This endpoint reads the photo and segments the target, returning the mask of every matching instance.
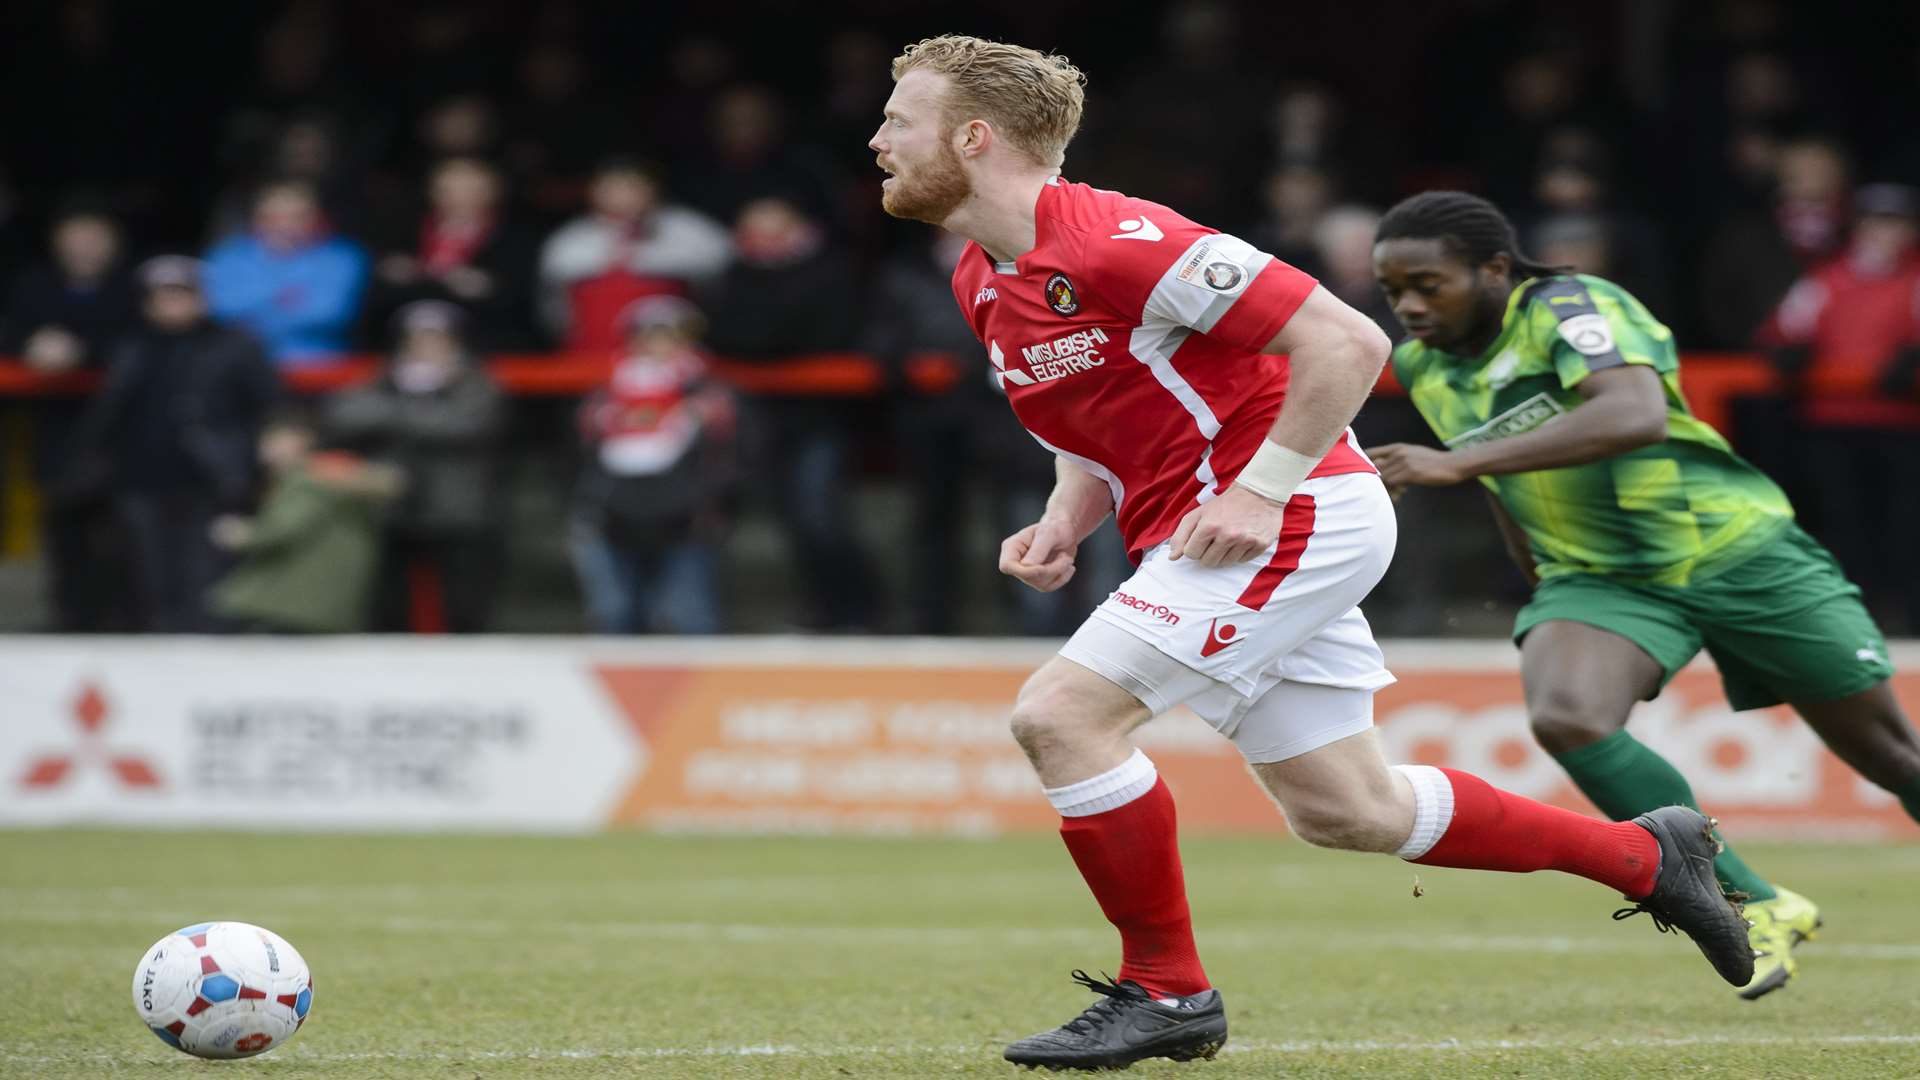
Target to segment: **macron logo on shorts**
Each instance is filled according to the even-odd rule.
[[[1208,658],[1238,642],[1233,640],[1238,630],[1231,624],[1221,626],[1217,617],[1210,624],[1206,641],[1200,648],[1201,658]]]

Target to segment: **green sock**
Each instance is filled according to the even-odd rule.
[[[1624,728],[1594,743],[1555,757],[1581,791],[1608,817],[1621,822],[1666,805],[1683,805],[1699,810],[1686,778],[1664,758],[1635,739]],[[1724,889],[1745,893],[1753,901],[1769,900],[1778,895],[1773,887],[1746,865],[1730,846],[1725,846],[1715,861],[1716,874]]]
[[[1906,811],[1916,822],[1920,822],[1920,777],[1915,777],[1895,791]]]

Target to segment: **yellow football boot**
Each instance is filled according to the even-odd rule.
[[[1786,985],[1798,973],[1792,950],[1803,941],[1814,939],[1821,924],[1819,908],[1807,898],[1776,885],[1776,897],[1763,901],[1750,901],[1744,905],[1744,916],[1750,922],[1749,938],[1755,953],[1754,977],[1738,991],[1740,998],[1754,1000]]]

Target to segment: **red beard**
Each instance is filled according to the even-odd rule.
[[[972,186],[957,154],[943,138],[937,157],[929,163],[916,169],[910,182],[904,175],[896,176],[892,187],[883,191],[882,207],[891,216],[939,225],[972,194]]]

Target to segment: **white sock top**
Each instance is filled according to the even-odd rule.
[[[1415,799],[1415,815],[1412,831],[1407,840],[1394,854],[1408,860],[1418,859],[1428,853],[1444,835],[1453,818],[1454,794],[1450,779],[1439,769],[1430,765],[1403,765],[1393,767],[1410,781]]]
[[[1156,767],[1142,751],[1136,748],[1127,760],[1113,769],[1088,779],[1058,788],[1044,789],[1044,795],[1063,817],[1089,816],[1123,806],[1141,797],[1153,788],[1158,779]]]

